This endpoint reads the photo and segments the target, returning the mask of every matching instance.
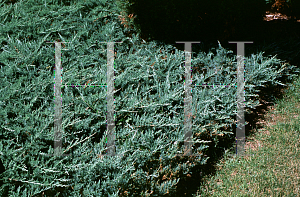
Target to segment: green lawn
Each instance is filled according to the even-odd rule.
[[[276,105],[268,111],[265,117],[264,128],[256,130],[255,134],[246,138],[246,154],[252,155],[239,158],[228,156],[233,153],[227,153],[221,161],[217,165],[217,173],[213,176],[205,176],[204,181],[195,196],[273,196],[300,196],[300,125],[299,121],[300,103],[300,96],[299,92],[300,86],[300,76],[294,80],[293,85],[289,87],[284,98],[280,100],[276,100]]]

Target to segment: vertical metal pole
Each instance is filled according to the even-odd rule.
[[[191,42],[175,42],[178,43],[184,43],[185,45],[185,80],[184,87],[185,91],[184,108],[185,117],[184,122],[184,144],[185,148],[184,155],[187,156],[191,156],[192,154],[192,144],[193,146],[192,137],[193,133],[192,132],[192,97],[191,93],[192,91],[191,86],[192,82],[191,77],[191,59],[192,47],[192,43],[200,43],[200,41],[193,41]]]
[[[64,42],[59,42],[55,41],[55,67],[54,71],[55,73],[54,92],[55,90],[54,97],[55,98],[54,105],[55,111],[54,120],[54,156],[62,156],[62,98],[61,94],[62,76],[61,55],[61,43],[66,43]],[[68,154],[64,154],[64,156],[68,156]],[[45,42],[48,43],[54,43],[52,42]]]
[[[57,42],[55,42],[55,83],[54,87],[55,93],[55,108],[54,127],[54,156],[58,156],[62,154],[62,133],[61,135],[62,129],[62,106],[61,87],[62,80],[61,75],[61,43]]]
[[[237,157],[244,156],[245,156],[245,120],[244,116],[245,110],[245,102],[244,104],[245,99],[245,95],[244,84],[245,86],[244,77],[244,44],[247,43],[254,43],[252,42],[228,42],[231,43],[237,43],[237,114],[236,119],[237,117],[236,138],[236,153]]]
[[[124,43],[122,42],[98,42],[101,43],[107,43],[107,94],[107,98],[106,96],[107,102],[107,151],[107,155],[110,156],[116,156],[115,149],[115,131],[114,110],[114,43]]]
[[[114,110],[114,60],[114,43],[112,42],[108,42],[107,45],[107,66],[108,64],[107,71],[107,141],[108,155],[113,156],[115,155],[115,134],[114,136],[115,131]]]
[[[245,152],[244,148],[245,144],[245,123],[244,112],[245,108],[244,103],[245,99],[244,92],[244,55],[242,54],[238,54],[237,57],[237,106],[237,114],[236,118],[237,120],[236,139],[236,149],[237,153],[236,153],[238,157],[243,156],[244,156]]]

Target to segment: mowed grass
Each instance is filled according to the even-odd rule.
[[[223,159],[217,165],[217,171],[215,175],[210,177],[204,177],[204,181],[195,196],[248,196],[280,196],[293,197],[300,196],[300,123],[299,119],[300,105],[300,76],[294,78],[294,83],[287,89],[286,94],[282,100],[276,100],[276,105],[272,107],[266,115],[265,121],[262,122],[264,128],[256,130],[255,134],[246,138],[245,153],[251,156],[240,157],[240,158],[229,156],[230,154],[226,153]]]

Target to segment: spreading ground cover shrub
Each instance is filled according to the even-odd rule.
[[[190,173],[191,168],[204,165],[209,157],[204,155],[212,140],[216,146],[221,138],[234,135],[234,132],[220,131],[222,127],[232,125],[236,115],[236,88],[220,87],[203,88],[193,87],[192,97],[193,101],[192,111],[195,117],[193,121],[193,153],[199,153],[197,157],[178,157],[183,153],[184,87],[185,57],[183,52],[169,45],[160,45],[155,42],[145,42],[133,33],[131,37],[125,36],[128,31],[120,21],[120,10],[113,1],[90,0],[77,3],[70,2],[64,6],[61,2],[50,3],[31,1],[20,1],[12,5],[2,5],[0,12],[2,21],[0,41],[1,45],[0,61],[1,65],[0,75],[1,85],[1,116],[0,120],[2,139],[0,145],[5,172],[1,174],[1,191],[3,196],[37,196],[43,194],[47,196],[132,196],[149,195],[158,196],[165,195],[174,196],[178,182]],[[54,46],[45,42],[58,40],[69,42],[62,45],[63,84],[83,84],[90,80],[92,84],[106,84],[107,45],[99,42],[112,41],[123,41],[123,44],[115,44],[115,117],[116,121],[115,138],[117,156],[106,156],[106,87],[62,87],[63,117],[63,152],[73,155],[60,157],[50,157],[45,154],[53,154],[53,128],[54,124],[53,89]],[[245,104],[248,109],[259,105],[255,96],[256,88],[267,83],[275,85],[281,82],[276,80],[282,74],[292,76],[296,69],[292,66],[284,63],[275,57],[263,57],[262,53],[245,59]],[[206,72],[193,72],[193,84],[235,84],[236,56],[220,46],[209,54],[201,53],[193,55],[192,66]],[[203,140],[205,136],[209,136],[210,140]]]

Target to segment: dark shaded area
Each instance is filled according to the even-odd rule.
[[[217,39],[222,43],[230,41],[232,35],[234,36],[234,40],[250,40],[249,35],[258,34],[257,29],[262,26],[262,21],[266,8],[265,0],[240,1],[232,0],[227,0],[226,2],[218,0],[202,1],[197,0],[185,1],[173,0],[175,1],[161,1],[155,0],[139,1],[129,0],[129,3],[135,3],[128,8],[127,7],[128,13],[133,13],[137,16],[134,20],[134,24],[141,30],[141,37],[146,40],[158,40],[168,44],[172,44],[182,51],[184,48],[183,44],[176,44],[175,41],[201,41],[202,45],[201,50],[210,48],[210,43],[217,43]],[[198,50],[193,47],[193,51]]]
[[[269,7],[275,12],[275,11],[279,12],[283,14],[289,15],[293,17],[294,16],[299,16],[300,14],[300,1],[296,0],[268,0],[270,5]]]
[[[1,175],[4,171],[5,173],[5,168],[3,164],[1,158],[0,160],[0,173]]]
[[[0,185],[1,187],[3,185],[3,181],[1,180],[2,176],[1,177],[2,173],[6,172],[5,171],[5,168],[2,162],[2,160],[0,157]],[[7,195],[7,188],[6,190],[2,192],[2,196],[3,194]]]
[[[176,44],[175,41],[200,41],[202,44],[193,44],[192,50],[196,53],[200,51],[208,52],[210,48],[218,46],[217,40],[219,40],[224,48],[231,50],[236,54],[236,44],[229,44],[228,41],[253,41],[253,44],[245,44],[245,55],[248,56],[264,46],[274,43],[278,44],[279,40],[292,37],[299,40],[300,23],[295,21],[300,18],[300,14],[295,11],[298,6],[292,7],[282,14],[288,14],[292,13],[297,18],[292,18],[287,21],[283,20],[263,21],[267,10],[275,11],[271,8],[271,4],[267,5],[264,1],[257,0],[248,2],[244,1],[240,1],[238,5],[235,0],[226,1],[225,5],[218,0],[206,1],[193,0],[188,2],[184,2],[176,0],[171,2],[154,0],[140,1],[128,0],[134,4],[126,8],[128,13],[133,13],[137,16],[134,20],[134,25],[140,29],[142,38],[147,41],[156,40],[164,44],[171,44],[180,50],[184,50],[184,44]],[[292,51],[283,46],[278,46],[279,50]],[[278,58],[285,59],[279,55]]]

